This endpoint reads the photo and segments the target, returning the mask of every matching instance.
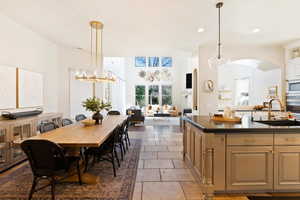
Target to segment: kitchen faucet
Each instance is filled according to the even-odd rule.
[[[274,98],[270,99],[270,100],[268,104],[268,120],[271,120],[272,116],[271,114],[272,104],[273,101],[276,100],[279,102],[280,106],[280,112],[284,111],[283,105],[280,99],[278,98]]]

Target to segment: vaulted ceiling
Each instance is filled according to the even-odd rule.
[[[173,50],[189,52],[196,49],[198,45],[210,43],[216,44],[217,34],[217,11],[215,7],[216,0],[0,0],[0,12],[21,24],[57,43],[76,48],[78,47],[88,49],[90,38],[88,21],[93,20],[101,20],[104,24],[104,52],[106,56],[141,55],[146,52],[152,52]],[[300,26],[298,25],[300,4],[300,0],[224,0],[225,4],[222,10],[223,37],[224,45],[240,44],[255,45],[279,45],[300,38]],[[262,32],[256,33],[251,32],[255,28],[260,28]],[[196,32],[200,26],[206,30],[202,33]]]

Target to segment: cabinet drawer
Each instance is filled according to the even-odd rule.
[[[273,134],[228,134],[227,139],[227,145],[257,145],[273,145]]]
[[[275,142],[274,140],[275,145],[300,145],[300,134],[275,134]]]

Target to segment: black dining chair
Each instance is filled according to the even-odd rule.
[[[21,143],[21,147],[27,156],[30,164],[33,175],[33,181],[31,189],[29,195],[28,199],[31,200],[33,193],[42,189],[46,187],[51,186],[52,200],[56,199],[55,198],[55,184],[59,181],[56,177],[62,173],[67,174],[69,169],[73,164],[77,164],[77,172],[79,184],[82,184],[81,177],[80,168],[79,164],[80,160],[79,157],[65,156],[63,148],[59,145],[50,141],[46,140],[26,140]],[[37,189],[36,188],[37,183],[42,179],[47,179],[50,183],[46,185]],[[67,177],[66,175],[62,180]]]
[[[109,115],[121,115],[121,113],[119,111],[115,110],[111,110],[106,114]]]
[[[112,163],[113,169],[114,177],[116,177],[116,172],[115,159],[117,162],[118,166],[120,166],[120,162],[117,153],[116,148],[116,144],[118,140],[120,129],[120,128],[118,125],[113,131],[109,138],[99,147],[94,147],[88,148],[85,152],[85,171],[89,170],[88,169],[89,159],[92,155],[93,159],[93,163],[94,165],[96,161],[107,161]]]
[[[126,124],[125,121],[121,124],[118,135],[116,142],[116,147],[120,149],[121,155],[121,159],[123,162],[124,158],[125,154],[126,154],[125,141],[126,141],[125,132],[124,132]],[[128,146],[126,146],[127,148],[128,150]]]
[[[73,121],[71,119],[65,118],[63,119],[62,120],[62,125],[63,127],[69,125],[73,124]]]
[[[82,114],[79,114],[75,116],[75,120],[78,122],[86,119],[88,118],[86,116]]]
[[[129,136],[128,132],[129,124],[129,119],[127,118],[125,122],[124,132],[126,145],[127,145],[127,150],[128,149],[128,145],[129,147],[131,145]]]
[[[57,128],[57,125],[53,122],[43,122],[45,123],[41,123],[40,126],[40,133],[44,133],[55,129]]]

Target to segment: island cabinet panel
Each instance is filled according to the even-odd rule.
[[[239,190],[237,191],[249,190],[258,191],[262,190],[267,191],[273,189],[273,146],[228,146],[227,149],[227,162],[226,160],[227,168],[227,190],[232,191]]]
[[[225,189],[225,182],[226,176],[225,178],[226,170],[225,172],[226,166],[225,168],[226,158],[226,144],[225,135],[215,135],[214,138],[214,170],[214,190],[219,191],[224,191]]]
[[[250,146],[269,145],[273,145],[273,134],[255,134],[251,133],[249,134],[229,134],[227,138],[227,144],[230,145],[237,145]]]
[[[187,144],[186,152],[187,150],[186,154],[186,158],[192,163],[193,163],[194,157],[194,136],[192,128],[193,127],[189,124],[187,124],[186,127],[186,146]]]
[[[274,144],[277,145],[299,145],[300,147],[300,134],[293,134],[285,133],[283,134],[275,134],[275,139]]]
[[[274,189],[277,190],[299,190],[300,188],[300,146],[275,146],[274,167]]]
[[[204,138],[205,136],[202,131],[198,130],[197,130],[193,133],[195,133],[195,157],[194,166],[195,170],[198,174],[201,179],[203,179],[204,172],[203,174],[204,167],[203,164],[204,164],[204,160],[205,144],[204,142],[205,140]]]

